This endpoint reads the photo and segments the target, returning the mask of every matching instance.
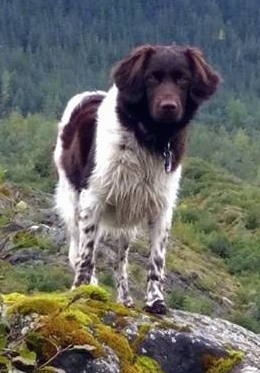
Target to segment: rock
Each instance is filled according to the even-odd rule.
[[[171,329],[169,330],[162,330],[153,330],[149,332],[142,343],[139,348],[139,353],[151,357],[157,361],[162,369],[166,373],[189,373],[187,372],[200,373],[205,372],[206,360],[211,357],[213,359],[228,358],[228,354],[225,347],[209,339],[201,337],[197,337],[192,333],[179,332]]]
[[[8,323],[8,330],[3,329],[1,333],[6,333],[3,340],[11,362],[13,357],[21,370],[23,365],[20,357],[21,352],[28,354],[31,350],[36,356],[35,362],[37,370],[47,363],[58,371],[69,373],[117,373],[121,372],[144,373],[259,373],[260,361],[260,337],[242,327],[220,319],[213,319],[207,316],[187,312],[170,310],[167,317],[158,317],[148,314],[136,309],[129,309],[110,301],[106,292],[97,286],[85,285],[72,292],[28,295],[12,294],[3,296],[2,316],[4,321]]]
[[[19,201],[16,205],[16,209],[22,211],[28,209],[28,204],[24,201],[23,200]]]
[[[48,262],[47,254],[40,250],[36,247],[37,248],[32,248],[20,249],[19,251],[15,252],[9,257],[7,255],[6,260],[10,263],[14,265],[20,264],[24,264],[29,262],[33,262],[35,264],[43,264],[44,262]]]
[[[260,339],[258,335],[240,326],[219,318],[212,318],[208,316],[178,310],[170,311],[171,318],[176,324],[183,323],[190,325],[192,329],[192,333],[199,338],[205,336],[215,343],[220,343],[223,345],[230,345],[234,348],[245,352],[245,360],[249,366],[251,364],[260,367]]]
[[[114,373],[120,373],[119,364],[119,360],[115,354],[111,349],[107,348],[106,351],[107,354],[106,358],[101,358],[93,359],[91,355],[85,351],[80,351],[74,350],[66,351],[58,356],[52,363],[52,366],[56,367],[63,370],[67,373]]]

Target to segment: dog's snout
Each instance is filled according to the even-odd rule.
[[[172,97],[166,97],[156,100],[153,108],[154,118],[161,121],[163,123],[171,123],[171,122],[179,120],[182,114],[182,107],[180,102],[176,99]]]
[[[161,102],[160,106],[161,110],[169,112],[174,112],[176,111],[178,106],[176,101],[172,100],[165,100]]]

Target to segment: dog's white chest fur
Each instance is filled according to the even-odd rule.
[[[107,225],[120,228],[132,227],[140,224],[146,219],[155,217],[158,213],[167,208],[174,203],[178,188],[180,173],[180,169],[170,175],[165,173],[163,157],[151,154],[148,150],[138,144],[133,134],[126,130],[119,124],[114,111],[111,111],[111,107],[115,107],[110,101],[116,98],[111,90],[99,109],[97,134],[96,167],[90,180],[92,189],[102,203],[102,212],[103,222]],[[107,111],[105,117],[102,113],[103,110]],[[110,111],[111,118],[106,115]]]
[[[123,150],[121,149],[113,156],[114,160],[100,177],[96,173],[96,191],[102,199],[104,203],[104,211],[103,215],[106,220],[114,225],[124,227],[136,225],[142,222],[145,218],[154,216],[160,211],[167,206],[167,182],[164,173],[163,164],[158,161],[144,152],[135,154],[134,150],[127,148]]]

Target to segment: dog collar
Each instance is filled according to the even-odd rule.
[[[164,163],[165,171],[167,174],[171,172],[172,171],[172,167],[174,159],[174,154],[171,148],[171,144],[172,143],[168,142],[164,149],[163,155],[164,159]]]
[[[171,172],[174,159],[174,154],[171,146],[171,142],[169,140],[167,144],[164,148],[163,153],[165,171],[167,174]],[[147,131],[145,127],[142,122],[139,121],[138,123],[138,127],[141,132],[146,135],[147,133]],[[130,119],[130,114],[129,117]]]

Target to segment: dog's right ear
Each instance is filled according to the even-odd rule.
[[[112,71],[112,76],[116,85],[120,92],[127,101],[134,103],[140,101],[143,96],[144,92],[144,72],[146,64],[149,58],[154,51],[153,47],[149,45],[144,45],[133,50],[133,52],[123,60],[118,63]]]

